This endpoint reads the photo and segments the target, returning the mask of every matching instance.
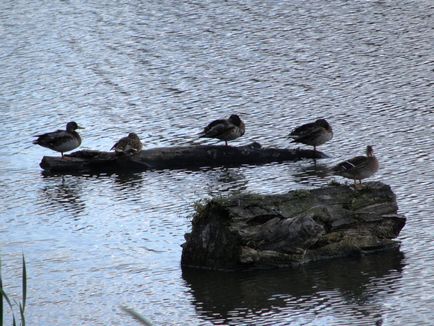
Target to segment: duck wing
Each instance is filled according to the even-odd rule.
[[[120,141],[116,142],[110,149],[110,151],[116,149],[119,145]]]
[[[236,126],[226,120],[222,119],[212,121],[208,126],[204,128],[203,132],[199,134],[199,137],[203,137],[212,138],[217,137],[222,134],[229,131],[231,129],[235,128]]]
[[[321,137],[322,134],[324,130],[322,127],[317,127],[319,126],[316,127],[311,129],[310,131],[305,133],[306,134],[301,134],[298,136],[294,138],[292,142],[307,142],[312,141],[320,137]]]
[[[314,123],[307,123],[309,124],[305,124],[294,129],[289,135],[290,138],[298,139],[303,138],[310,135],[315,132],[317,132],[321,130],[321,127],[318,126]]]
[[[117,151],[124,151],[126,147],[128,144],[128,138],[126,137],[124,137],[119,140],[119,141],[114,144],[110,150],[114,150],[113,149]]]
[[[350,172],[363,168],[367,166],[369,162],[368,157],[364,156],[357,156],[355,157],[340,163],[335,166],[334,169],[335,172]]]
[[[54,147],[59,146],[74,139],[74,136],[70,133],[64,130],[58,130],[56,131],[47,133],[39,135],[33,136],[38,138],[32,142],[36,144],[47,147],[47,146]]]

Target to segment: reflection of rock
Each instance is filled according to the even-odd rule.
[[[191,291],[197,311],[207,319],[215,320],[228,319],[231,312],[235,310],[239,313],[238,317],[243,318],[242,314],[258,311],[265,315],[269,311],[273,313],[287,309],[295,309],[298,314],[311,313],[314,308],[311,304],[319,306],[326,304],[323,293],[329,293],[330,304],[343,306],[357,302],[364,303],[381,301],[377,296],[393,293],[398,286],[403,267],[402,254],[397,250],[391,250],[386,252],[355,258],[339,259],[306,265],[302,268],[253,271],[238,273],[232,273],[183,268],[183,277]],[[381,314],[381,305],[375,304],[368,304],[365,308],[366,312],[376,321]],[[312,298],[309,304],[304,303],[308,298]]]
[[[367,183],[365,188],[355,191],[352,187],[341,185],[334,185],[312,190],[299,190],[280,195],[241,195],[210,200],[204,205],[198,205],[197,212],[192,221],[193,227],[192,232],[186,235],[187,242],[183,244],[181,265],[221,269],[230,269],[244,267],[281,267],[301,264],[311,261],[367,253],[397,246],[393,240],[399,233],[405,223],[405,218],[397,214],[397,206],[395,196],[388,185],[378,183]]]

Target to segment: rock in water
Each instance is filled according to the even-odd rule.
[[[334,184],[319,189],[291,191],[287,194],[271,195],[257,195],[253,194],[237,195],[226,198],[214,198],[203,204],[198,204],[192,222],[192,232],[185,235],[186,241],[183,245],[181,264],[184,266],[217,269],[260,268],[293,266],[317,260],[364,254],[397,247],[399,243],[394,240],[404,226],[406,220],[402,215],[397,214],[398,208],[395,195],[389,186],[379,182],[369,182],[360,191],[346,185]]]

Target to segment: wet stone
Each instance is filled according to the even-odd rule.
[[[399,243],[395,239],[405,224],[406,219],[397,213],[398,208],[395,195],[389,186],[380,182],[368,182],[362,190],[356,190],[351,186],[335,184],[316,189],[291,191],[286,194],[266,195],[245,194],[224,198],[215,198],[197,206],[197,211],[192,220],[192,232],[185,235],[181,262],[183,266],[225,270],[257,268],[283,267],[299,265],[312,261],[341,257],[366,254],[397,247]]]

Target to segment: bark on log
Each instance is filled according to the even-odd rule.
[[[256,142],[249,145],[239,147],[215,145],[208,145],[156,148],[141,151],[133,155],[117,154],[113,152],[106,152],[90,150],[81,150],[68,155],[63,159],[59,157],[44,156],[40,164],[41,168],[50,172],[70,173],[68,172],[79,173],[121,172],[132,171],[143,171],[151,169],[171,169],[194,168],[218,166],[237,166],[243,164],[261,164],[273,162],[294,161],[302,159],[318,159],[327,157],[324,153],[312,150],[263,148]]]
[[[333,184],[319,189],[290,191],[286,194],[265,196],[252,194],[213,199],[204,204],[198,204],[196,213],[192,221],[192,232],[185,235],[186,241],[183,245],[181,264],[184,266],[217,269],[258,268],[293,266],[317,260],[363,254],[396,247],[399,243],[391,239],[396,238],[405,224],[405,218],[397,213],[396,197],[389,186],[379,182],[370,182],[362,189],[358,190],[346,185]]]

